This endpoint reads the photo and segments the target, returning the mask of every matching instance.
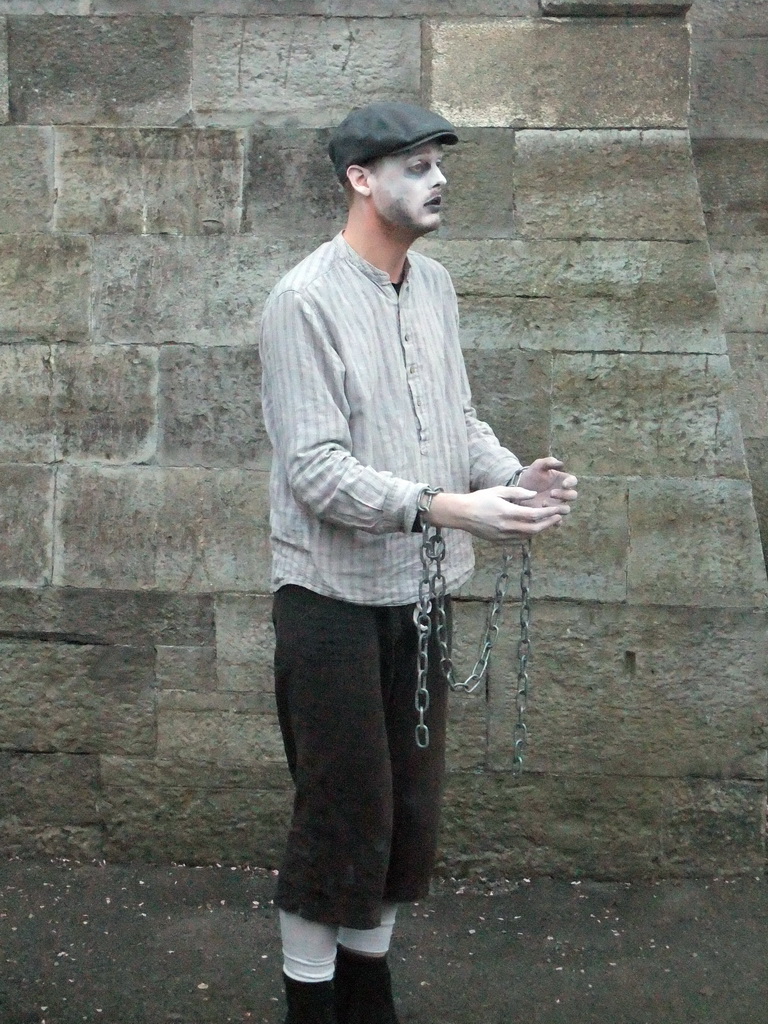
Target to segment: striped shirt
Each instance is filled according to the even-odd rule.
[[[420,574],[420,535],[413,532],[419,494],[426,485],[458,493],[506,483],[521,463],[502,445],[473,409],[459,340],[457,302],[449,274],[437,261],[410,251],[399,296],[386,274],[361,258],[339,234],[309,255],[279,282],[265,305],[261,336],[263,418],[274,450],[270,487],[274,590],[290,582],[334,598],[367,605],[403,605],[417,600]],[[470,579],[474,563],[470,536],[461,530],[445,530],[447,553],[443,568],[449,592]]]

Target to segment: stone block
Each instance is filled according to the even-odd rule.
[[[251,133],[243,202],[245,230],[265,237],[293,235],[304,238],[311,235],[332,237],[344,226],[347,207],[345,193],[336,178],[327,150],[329,130],[257,127]]]
[[[628,598],[631,604],[680,604],[698,607],[762,607],[766,601],[766,580],[751,486],[747,481],[719,479],[713,480],[695,480],[679,478],[631,480],[629,488],[630,545],[628,567]]]
[[[216,688],[216,650],[212,647],[181,647],[157,646],[156,676],[158,686],[164,690],[199,691],[204,692]]]
[[[747,462],[753,487],[753,494],[762,542],[763,552],[768,570],[768,439],[764,438],[746,439]]]
[[[251,692],[238,693],[217,691],[213,688],[193,690],[181,689],[169,687],[158,694],[157,706],[160,713],[189,714],[199,715],[210,712],[246,716],[260,715],[266,711],[270,717],[274,712],[274,701],[264,700],[262,694]],[[195,760],[201,759],[192,755]],[[223,761],[229,760],[224,756]]]
[[[0,746],[6,749],[76,753],[151,754],[155,748],[154,673],[154,653],[153,649],[26,641],[8,641],[0,643],[2,698],[0,702]]]
[[[747,249],[742,251],[716,251],[711,254],[721,303],[724,330],[734,333],[768,333],[768,250]]]
[[[681,292],[679,303],[663,291],[675,292],[677,288],[670,282],[655,296],[641,285],[634,296],[599,292],[596,283],[592,299],[567,290],[549,295],[531,295],[490,301],[478,299],[467,291],[459,300],[462,322],[462,344],[467,346],[513,339],[525,350],[667,352],[724,354],[727,348],[718,317],[717,297],[715,291],[701,290],[698,303],[694,294]]]
[[[93,316],[95,341],[112,344],[253,345],[258,334],[262,308],[269,292],[281,276],[321,241],[279,241],[248,236],[221,238],[100,238],[95,240]]]
[[[630,542],[630,528],[627,512],[627,480],[622,477],[597,477],[581,476],[579,486],[579,498],[570,515],[560,528],[549,531],[534,543],[532,593],[536,596],[603,602],[623,601],[627,597],[627,561]],[[569,452],[558,452],[570,466]]]
[[[157,760],[110,757],[102,757],[103,800],[107,856],[114,860],[156,860],[198,863],[251,863],[270,867],[279,863],[288,827],[292,803],[291,780],[284,762],[247,764],[188,759]],[[199,738],[204,745],[202,731]]]
[[[764,0],[695,0],[689,18],[695,45],[716,46],[721,38],[738,38],[754,36],[759,37],[765,35],[765,11]]]
[[[35,16],[12,18],[9,45],[10,105],[15,123],[171,125],[188,113],[192,42],[190,21],[176,17],[96,18]]]
[[[516,237],[513,176],[515,132],[506,128],[461,128],[459,132],[459,146],[446,148],[443,167],[448,183],[445,192],[446,203],[441,220],[440,238],[483,238]]]
[[[567,130],[563,131],[521,131],[516,133],[514,166],[515,218],[521,238],[600,238],[705,240],[706,233],[692,160],[689,133],[677,130]]]
[[[250,594],[221,594],[216,596],[216,641],[218,656],[218,685],[220,690],[257,692],[271,695],[274,691],[273,670],[275,639],[271,618],[272,598]]]
[[[768,720],[763,712],[766,690],[765,614],[705,610],[536,602],[532,611],[527,722],[530,737],[525,759],[528,771],[570,776],[603,774],[613,777],[693,777],[762,779],[765,770]],[[512,730],[516,718],[517,630],[505,627],[493,651],[490,675],[490,766],[498,770],[510,769]]]
[[[499,18],[490,20],[432,22],[428,25],[426,63],[426,102],[459,126],[527,127],[531,128],[686,127],[688,118],[688,80],[689,44],[686,26],[678,21],[650,20],[524,20]]]
[[[286,762],[263,762],[257,765],[244,766],[231,763],[221,764],[215,761],[167,760],[156,758],[103,755],[100,758],[102,782],[105,788],[128,790],[138,793],[165,788],[173,790],[205,790],[214,791],[242,789],[248,791],[272,791],[283,792],[293,786]]]
[[[534,541],[532,548],[532,593],[534,600],[548,597],[603,602],[619,602],[627,599],[627,556],[629,545],[629,525],[627,515],[627,482],[625,478],[579,477],[579,499],[571,514],[561,527],[551,529]],[[477,566],[475,576],[461,590],[462,596],[488,600],[492,594],[501,564],[502,550],[498,544],[476,540],[475,551]],[[519,601],[520,545],[514,543],[509,545],[510,577],[509,602]],[[511,611],[506,614],[509,622],[514,624],[516,612]],[[568,465],[568,452],[558,452]]]
[[[447,736],[446,741],[446,764],[448,771],[481,771],[486,767],[487,747],[488,713],[486,680],[482,679],[475,692],[456,691],[449,693]],[[451,653],[456,681],[463,682],[471,675],[480,652],[481,641],[485,634],[489,606],[482,601],[453,601],[453,631]]]
[[[473,351],[503,351],[507,353],[523,347],[526,336],[525,311],[527,300],[505,299],[484,299],[468,292],[458,296],[460,316],[460,336],[462,348],[466,358]]]
[[[549,449],[549,434],[551,414],[551,357],[546,353],[515,350],[485,349],[469,349],[464,354],[467,370],[478,415],[491,424],[499,440],[516,454],[523,464],[529,463]]]
[[[451,274],[459,296],[462,324],[462,344],[466,347],[510,347],[511,341],[523,348],[568,351],[644,351],[724,354],[726,349],[709,249],[705,243],[584,241],[446,240],[421,240],[417,248],[442,262]]]
[[[41,234],[0,235],[0,342],[80,341],[88,335],[90,256],[90,243],[88,239],[71,236],[52,237]]]
[[[728,356],[559,353],[554,356],[552,398],[552,444],[554,452],[568,452],[568,466],[575,474],[705,478],[719,476],[745,479],[744,451]]]
[[[51,403],[52,371],[49,347],[40,345],[8,345],[0,347],[0,390],[3,395],[3,415],[0,421],[0,463],[49,463],[55,460],[55,450]]]
[[[447,15],[483,17],[501,15],[506,17],[519,16],[533,16],[539,13],[538,0],[215,0],[215,13],[220,16],[231,15],[261,16],[268,15],[311,15],[323,17],[365,18],[418,17],[424,15]],[[150,14],[209,15],[213,12],[210,0],[91,0],[92,14]]]
[[[764,802],[763,786],[758,782],[552,776],[529,774],[514,782],[508,773],[456,773],[449,775],[442,823],[440,873],[456,877],[479,876],[487,878],[518,877],[523,874],[623,879],[761,872],[764,856],[760,817]]]
[[[213,597],[205,595],[189,595],[148,591],[118,591],[47,587],[41,590],[0,588],[0,636],[21,639],[132,646],[211,646],[215,641]]]
[[[14,587],[38,587],[50,584],[53,565],[53,535],[52,523],[55,486],[55,469],[43,466],[0,464],[0,493],[2,497],[0,504],[0,585]]]
[[[0,844],[6,856],[28,859],[68,858],[74,861],[89,862],[103,859],[103,829],[101,825],[93,826],[21,825],[14,817],[0,821]]]
[[[736,404],[745,438],[768,438],[768,334],[729,334],[727,339],[729,355],[734,374]]]
[[[450,693],[446,745],[446,767],[449,772],[462,771],[482,771],[485,767],[487,755],[487,700],[484,684],[477,691],[470,693],[459,691]],[[429,712],[425,719],[429,726]]]
[[[238,470],[167,469],[126,467],[97,469],[75,468],[65,470],[59,490],[57,583],[66,586],[134,589],[153,588],[191,592],[254,590],[269,590],[268,474]]]
[[[109,787],[104,796],[105,825],[104,854],[111,862],[155,861],[199,864],[203,863],[254,864],[265,867],[276,867],[280,861],[291,816],[292,794],[289,789],[259,789],[255,783],[237,788],[230,786],[216,789],[204,784],[197,789],[186,782],[176,787],[166,786],[139,791],[129,788]]]
[[[260,400],[261,368],[257,345],[239,347],[225,346],[206,349],[187,345],[169,346],[160,352],[160,379],[158,395],[158,412],[160,428],[158,460],[162,465],[213,467],[237,466],[249,469],[270,469],[271,446],[263,425]]]
[[[7,21],[5,18],[0,17],[0,124],[6,124],[9,120],[9,92],[8,69]]]
[[[68,461],[145,462],[153,459],[157,444],[156,401],[158,352],[155,348],[100,346],[59,346],[55,349],[53,399],[58,456]]]
[[[421,72],[420,22],[398,18],[382,19],[312,18],[275,17],[268,19],[196,18],[194,25],[194,69],[192,83],[192,105],[198,123],[284,125],[320,128],[336,125],[352,108],[377,100],[419,101]]]
[[[122,233],[179,235],[239,233],[241,220],[244,143],[242,133],[227,130],[180,128],[70,128],[58,128],[56,171],[58,195],[55,220],[56,230],[80,233]]]
[[[248,713],[226,710],[188,711],[161,707],[158,711],[157,735],[159,758],[186,761],[212,761],[222,764],[234,763],[247,768],[268,761],[280,762],[284,760],[283,746],[276,713],[262,709]],[[231,702],[233,695],[223,695]]]
[[[0,819],[11,816],[21,824],[42,823],[50,825],[79,826],[100,823],[98,807],[100,778],[98,757],[94,755],[49,753],[0,753],[0,775],[3,779],[0,798]]]
[[[326,5],[330,14],[346,17],[421,16],[491,17],[495,16],[514,17],[536,16],[539,12],[537,0],[382,0],[330,0]]]
[[[647,781],[630,786],[623,780],[611,780],[616,787],[612,795],[600,780],[589,779],[593,791],[588,792],[586,780],[575,778],[558,779],[527,773],[515,781],[508,771],[479,774],[455,773],[448,776],[441,823],[440,847],[436,869],[438,874],[462,878],[478,876],[489,878],[517,877],[531,873],[582,875],[605,878],[616,872],[620,877],[641,875],[658,848],[655,832],[660,818],[651,794],[643,795],[643,787],[650,788]],[[594,834],[599,834],[599,843],[594,843]]]
[[[21,15],[77,15],[87,13],[87,8],[92,5],[89,0],[0,0],[0,14]]]
[[[657,292],[665,283],[681,290],[694,288],[700,293],[714,291],[714,280],[709,260],[709,250],[705,244],[683,244],[670,241],[588,241],[566,240],[520,241],[503,239],[461,240],[421,239],[417,246],[419,250],[443,263],[450,273],[459,295],[468,294],[482,298],[548,298],[553,290],[567,290],[581,297],[595,298],[595,291],[602,293],[609,289],[612,296],[638,299],[640,288]]]
[[[53,181],[53,134],[50,128],[19,126],[0,126],[0,233],[44,232],[50,229],[54,204]]]
[[[161,470],[149,467],[103,468],[68,467],[61,470],[57,495],[57,559],[54,584],[71,587],[122,589],[126,590],[159,587],[157,572],[158,521],[163,502],[163,476]]]
[[[750,238],[758,248],[768,242],[768,141],[732,139],[696,139],[693,144],[693,153],[702,199],[707,229],[714,248],[728,249],[736,238],[743,242]]]
[[[768,52],[764,38],[718,39],[715,46],[705,49],[695,46],[692,60],[691,133],[696,137],[713,138],[768,139]]]
[[[269,539],[268,474],[237,469],[221,470],[177,470],[164,471],[162,512],[158,524],[157,547],[157,585],[162,589],[203,592],[216,591],[246,591],[269,592],[271,559]]]
[[[753,873],[753,866],[758,861],[761,832],[763,828],[763,812],[756,797],[760,783],[741,782],[725,783],[703,779],[690,779],[677,782],[665,816],[663,837],[665,846],[665,874],[686,876]]]
[[[562,17],[643,17],[684,15],[692,6],[693,0],[640,0],[540,0],[540,9],[545,16]]]

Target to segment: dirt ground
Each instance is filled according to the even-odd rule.
[[[742,877],[656,882],[618,883],[540,879],[480,883],[440,882],[427,902],[401,908],[391,960],[401,1024],[713,1024],[768,1024],[768,895],[763,880]],[[251,869],[103,865],[13,861],[0,864],[0,1024],[228,1024],[281,1024],[284,1016],[273,885],[269,872]]]

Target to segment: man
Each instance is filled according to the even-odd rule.
[[[406,104],[377,103],[351,113],[333,133],[328,151],[350,202],[345,230],[302,261],[274,288],[264,311],[261,344],[264,416],[275,454],[271,481],[276,699],[287,757],[296,786],[294,814],[277,888],[288,1012],[286,1024],[397,1024],[386,958],[398,903],[426,896],[435,853],[444,755],[446,688],[432,636],[429,663],[428,746],[417,745],[415,696],[418,644],[413,612],[419,589],[421,522],[445,529],[446,556],[443,568],[449,592],[468,580],[473,568],[471,535],[493,540],[528,537],[560,524],[576,494],[576,482],[555,458],[543,458],[524,468],[474,413],[459,344],[456,299],[448,274],[440,264],[408,249],[415,240],[439,227],[445,178],[441,168],[443,147],[458,142],[453,126],[430,111]]]

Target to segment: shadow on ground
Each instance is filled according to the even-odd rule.
[[[768,1019],[768,899],[764,882],[751,878],[614,883],[541,879],[497,884],[442,882],[428,902],[402,908],[391,959],[402,1024],[676,1024],[764,1024]],[[274,880],[268,872],[250,869],[93,865],[12,861],[0,865],[0,1024],[228,1024],[279,1024],[284,1018],[275,912],[271,902]]]

